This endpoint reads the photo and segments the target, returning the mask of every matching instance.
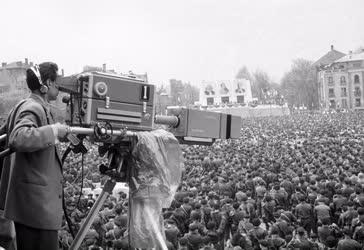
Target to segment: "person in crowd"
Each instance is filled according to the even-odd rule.
[[[259,218],[255,218],[251,220],[254,227],[248,232],[248,235],[252,243],[253,248],[256,249],[260,249],[260,245],[263,240],[265,240],[268,235],[268,234],[267,230],[266,230],[260,226],[261,224],[261,222]]]
[[[299,199],[300,203],[295,207],[295,215],[299,221],[301,226],[305,229],[308,234],[310,234],[313,224],[313,210],[311,205],[306,202],[306,200],[305,196],[301,195],[300,195]]]
[[[198,231],[198,225],[195,224],[191,224],[189,227],[189,232],[183,237],[186,237],[187,240],[188,250],[199,250],[200,247],[203,243],[203,238]]]
[[[316,224],[319,221],[323,221],[321,220],[328,218],[331,222],[331,210],[329,206],[325,204],[325,200],[323,199],[321,199],[317,201],[317,205],[314,208],[314,216],[316,220]]]
[[[351,237],[352,233],[349,227],[344,227],[342,231],[344,235],[344,238],[339,241],[337,246],[337,250],[357,250],[362,249],[362,245],[358,242],[357,241],[352,239]]]
[[[251,250],[253,249],[252,244],[247,234],[247,232],[245,228],[244,227],[240,227],[232,236],[231,243],[232,246],[238,246],[242,248],[243,249]]]
[[[316,244],[307,238],[306,233],[307,233],[303,227],[300,227],[295,230],[293,239],[288,243],[287,248],[290,249],[314,250],[318,250],[319,249],[317,244]]]

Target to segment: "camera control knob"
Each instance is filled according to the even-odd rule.
[[[100,133],[101,135],[105,135],[107,132],[106,128],[102,127],[101,129],[100,127]]]
[[[100,96],[104,96],[106,95],[108,91],[108,87],[105,82],[97,82],[94,87],[94,91],[96,95]]]
[[[101,174],[106,174],[107,170],[109,170],[107,166],[104,164],[102,164],[99,166],[99,170]]]

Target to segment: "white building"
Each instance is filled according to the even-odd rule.
[[[340,52],[334,51],[332,45],[331,52],[336,52],[336,57],[332,57],[333,60],[322,63],[315,63],[317,70],[317,75],[319,95],[320,104],[322,109],[336,109],[341,108],[353,110],[360,109],[364,109],[364,55],[364,51],[359,53],[354,53],[350,52],[346,55]]]
[[[250,81],[246,79],[235,79],[237,80],[215,81],[206,81],[202,82],[200,89],[199,98],[199,103],[204,106],[210,106],[214,105],[215,106],[225,104],[246,104],[253,101]]]

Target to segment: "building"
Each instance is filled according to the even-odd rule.
[[[353,53],[350,51],[346,56],[344,53],[334,50],[333,46],[331,46],[331,51],[314,63],[317,70],[317,79],[320,107],[323,109],[346,109],[353,110],[364,109],[364,81],[363,83],[364,75],[364,51]]]
[[[89,72],[97,71],[98,72],[104,72],[110,74],[119,74],[113,69],[108,69],[106,68],[106,64],[103,64],[102,67],[97,66],[85,65],[83,68],[83,69],[82,73]],[[125,73],[121,73],[118,75],[122,75],[128,77],[141,79],[145,81],[146,82],[148,82],[148,77],[147,73],[143,74],[136,74],[131,71],[130,70],[127,74]]]
[[[1,84],[0,82],[0,95],[9,92],[10,88],[10,85],[6,83],[2,82]]]
[[[199,101],[201,105],[206,106],[215,106],[235,104],[246,104],[253,101],[250,81],[246,79],[236,79],[234,80],[221,81],[207,82],[202,82],[200,90],[200,96]]]
[[[1,67],[0,68],[0,94],[11,92],[24,93],[28,93],[28,90],[26,82],[26,69],[33,65],[32,61],[29,63],[27,57],[24,62],[21,61],[9,63],[2,63]]]
[[[29,91],[26,82],[26,69],[31,65],[26,58],[24,63],[21,61],[9,63],[2,62],[0,69],[0,117],[6,117],[8,113],[15,105],[19,101],[29,94]]]

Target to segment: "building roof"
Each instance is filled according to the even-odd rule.
[[[3,67],[0,67],[1,70],[1,68],[4,69],[20,69],[24,68],[25,69],[29,67],[30,66],[20,61],[17,62],[14,62],[7,64]]]
[[[353,53],[345,56],[335,61],[335,63],[341,62],[358,61],[364,60],[364,52],[360,52],[362,53],[355,53],[355,54]]]
[[[345,54],[339,51],[335,50],[333,46],[331,44],[331,50],[319,59],[312,65],[315,66],[323,66],[328,65],[332,63],[345,56]]]

